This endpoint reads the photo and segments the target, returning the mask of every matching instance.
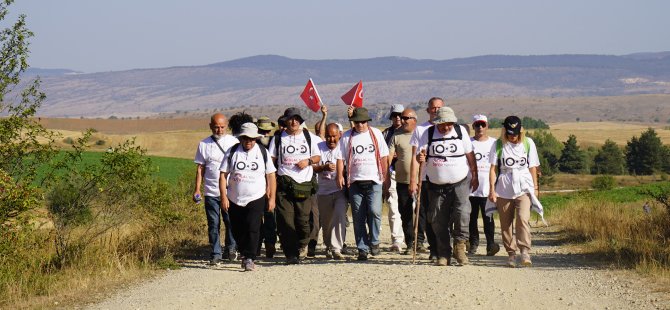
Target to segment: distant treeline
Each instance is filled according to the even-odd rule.
[[[539,119],[535,119],[530,117],[524,116],[522,119],[522,126],[527,129],[550,129],[549,125],[544,122],[543,120]],[[503,119],[494,118],[490,118],[488,122],[490,128],[501,128],[503,123]]]

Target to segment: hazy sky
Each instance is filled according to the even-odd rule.
[[[400,56],[422,59],[447,59],[492,54],[612,54],[619,55],[637,52],[670,51],[670,1],[664,0],[584,0],[464,1],[336,0],[332,1],[304,0],[272,1],[178,0],[18,0],[9,10],[13,13],[1,24],[4,28],[18,13],[27,14],[28,27],[36,34],[31,43],[30,66],[44,68],[64,68],[88,72],[207,64],[262,54],[273,54],[302,59],[343,59]]]

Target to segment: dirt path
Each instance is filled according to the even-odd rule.
[[[386,252],[365,262],[358,263],[353,256],[344,261],[326,260],[323,252],[317,252],[317,258],[305,260],[304,264],[287,266],[283,262],[283,257],[260,261],[255,272],[241,272],[239,262],[224,264],[216,268],[208,268],[203,260],[183,260],[183,269],[171,271],[155,279],[135,285],[113,295],[99,304],[86,306],[91,309],[203,309],[218,308],[241,309],[422,309],[628,309],[670,309],[670,297],[667,293],[655,291],[632,272],[608,270],[593,259],[583,255],[571,254],[569,249],[560,246],[559,234],[552,227],[533,230],[533,268],[505,268],[506,256],[504,250],[491,258],[480,254],[471,256],[471,266],[434,267],[427,261],[427,254],[422,254],[416,265],[411,265],[411,256]],[[385,248],[389,246],[389,228],[385,226],[382,234]],[[353,232],[349,231],[348,240],[353,240]]]

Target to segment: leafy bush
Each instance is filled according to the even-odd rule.
[[[609,190],[614,188],[616,184],[616,180],[612,176],[608,175],[604,175],[596,177],[592,180],[592,188],[593,188],[597,190]]]

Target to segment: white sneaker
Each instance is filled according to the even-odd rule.
[[[514,268],[518,267],[516,265],[516,255],[514,254],[510,254],[508,258],[507,264],[505,264],[509,267]]]

